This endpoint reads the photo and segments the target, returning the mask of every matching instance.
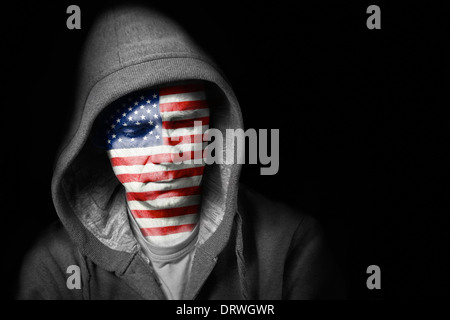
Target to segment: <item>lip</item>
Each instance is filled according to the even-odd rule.
[[[178,170],[173,170],[162,171],[150,173],[145,173],[139,176],[140,182],[147,183],[153,182],[154,183],[174,183],[174,181],[181,179],[195,176],[199,176],[203,175],[204,171],[204,166],[198,166],[200,167],[186,168]]]
[[[150,181],[142,184],[141,188],[140,186],[140,191],[145,190],[147,185],[157,185],[156,189],[161,191],[165,190],[169,190],[178,189],[186,186],[184,185],[183,180],[182,181],[176,180],[165,180],[163,181]],[[153,187],[152,190],[155,190],[155,187]]]
[[[163,184],[172,184],[176,183],[176,180],[175,179],[172,179],[168,180],[161,180],[157,181],[145,180],[141,182],[144,184],[152,183]]]

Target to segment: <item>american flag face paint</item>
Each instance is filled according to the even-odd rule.
[[[117,101],[99,116],[95,140],[105,147],[115,175],[125,188],[128,206],[143,235],[151,244],[161,247],[176,246],[191,235],[199,221],[201,191],[200,186],[205,165],[203,158],[203,151],[207,144],[203,138],[203,134],[209,127],[209,111],[203,85],[198,83],[135,92]],[[175,161],[180,158],[187,161]]]

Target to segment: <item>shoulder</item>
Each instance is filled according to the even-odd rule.
[[[69,268],[70,267],[83,265],[84,259],[81,255],[63,227],[60,222],[55,222],[46,228],[37,239],[35,243],[24,257],[21,270],[19,276],[16,296],[19,299],[49,299],[72,298],[72,294],[73,296],[82,294],[74,291],[68,296],[66,284],[66,280]]]
[[[76,246],[70,238],[67,232],[60,222],[58,221],[50,224],[37,238],[34,244],[26,254],[22,264],[22,272],[36,272],[58,274],[66,274],[67,268],[72,265],[79,265],[83,263],[83,259]]]
[[[284,239],[289,242],[294,236],[308,237],[313,235],[318,236],[322,231],[321,226],[315,218],[282,202],[272,200],[249,187],[241,184],[239,191],[239,210],[244,219],[250,222],[254,231],[270,238]]]
[[[299,224],[316,225],[317,221],[311,216],[285,203],[268,198],[250,187],[241,184],[239,191],[239,208],[244,214],[256,217],[260,220],[270,224],[274,226],[297,225]]]
[[[62,225],[60,221],[55,221],[48,226],[38,237],[35,243],[28,254],[34,255],[38,255],[42,256],[45,255],[52,256],[56,260],[60,260],[72,256],[77,255],[78,251],[75,245]]]

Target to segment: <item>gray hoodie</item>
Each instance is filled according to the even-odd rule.
[[[156,12],[140,7],[119,7],[107,11],[99,17],[87,40],[80,68],[80,79],[73,120],[58,156],[52,182],[52,196],[60,220],[47,229],[25,259],[19,283],[18,297],[22,299],[165,299],[151,266],[146,262],[130,226],[123,187],[114,174],[105,152],[93,146],[89,137],[94,121],[101,111],[120,97],[138,90],[190,80],[203,81],[207,86],[208,101],[212,101],[211,126],[220,130],[243,128],[240,107],[231,87],[218,67],[174,22]],[[341,278],[324,245],[321,230],[315,220],[286,206],[266,199],[255,192],[239,184],[240,164],[214,164],[208,166],[203,179],[202,199],[198,238],[190,275],[183,299],[293,299],[340,298],[343,293]],[[69,288],[67,283],[72,265],[80,268],[81,288]],[[237,152],[230,146],[225,144],[223,152]]]

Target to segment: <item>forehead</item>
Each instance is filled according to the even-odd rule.
[[[113,103],[103,111],[100,117],[105,121],[114,118],[117,114],[130,113],[134,113],[140,109],[143,109],[148,107],[155,108],[159,108],[161,112],[196,110],[200,108],[206,108],[206,98],[203,84],[199,83],[192,84],[169,86],[153,89],[144,90],[131,93],[121,98]]]
[[[159,96],[159,90],[155,89],[140,91],[129,94],[116,101],[104,110],[98,119],[99,122],[104,124],[111,129],[113,129],[118,126],[115,124],[136,124],[138,118],[135,116],[141,113],[159,112],[160,97]]]
[[[152,129],[154,136],[162,136],[163,120],[169,121],[173,118],[180,118],[180,116],[195,117],[199,115],[207,115],[209,118],[209,112],[205,94],[205,90],[202,83],[180,85],[169,86],[138,91],[129,94],[117,100],[105,109],[98,117],[96,121],[94,139],[97,145],[105,147],[104,141],[111,141],[124,126],[128,130],[145,128]]]

